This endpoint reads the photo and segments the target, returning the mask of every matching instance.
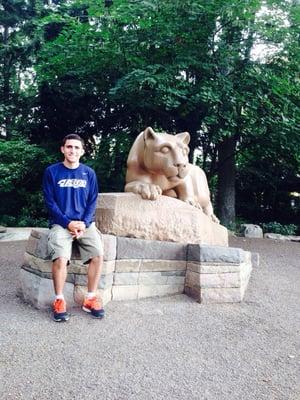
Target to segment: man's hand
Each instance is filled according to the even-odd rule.
[[[77,239],[81,237],[83,234],[86,228],[86,226],[84,222],[82,221],[71,221],[68,225],[67,229],[71,232],[73,239]]]

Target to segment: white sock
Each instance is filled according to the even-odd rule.
[[[58,295],[56,295],[55,299],[60,299],[64,300],[64,295],[62,294]]]
[[[89,299],[90,299],[96,296],[95,293],[96,292],[87,292],[86,298]]]

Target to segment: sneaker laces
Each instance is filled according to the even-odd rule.
[[[86,301],[87,305],[92,309],[99,310],[97,309],[101,309],[101,305],[97,298],[96,297],[92,297],[94,298],[86,299]]]
[[[53,308],[56,313],[61,313],[65,312],[65,301],[62,299],[56,299],[53,305]]]

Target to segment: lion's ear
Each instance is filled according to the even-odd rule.
[[[157,137],[155,132],[154,131],[151,127],[148,127],[144,130],[143,135],[145,143],[147,141],[156,139],[156,137]]]
[[[185,145],[188,145],[190,141],[190,134],[187,132],[183,132],[176,135],[176,137],[180,139]]]

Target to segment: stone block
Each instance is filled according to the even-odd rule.
[[[25,302],[30,304],[39,309],[43,309],[51,307],[54,297],[54,292],[52,280],[44,278],[23,269],[20,269],[20,281],[22,296]],[[65,283],[64,294],[68,307],[73,307],[76,305],[75,303],[73,294],[74,290],[74,285],[70,283]]]
[[[88,270],[88,264],[83,264],[81,260],[71,260],[71,262],[68,266],[68,271],[77,274],[86,275]],[[103,262],[102,273],[103,275],[113,273],[115,269],[115,260],[111,260],[109,261],[105,261]]]
[[[160,272],[154,271],[156,272],[118,272],[114,274],[114,286],[121,285],[180,285],[184,284],[185,278],[185,271],[164,271]]]
[[[166,284],[169,285],[184,285],[185,281],[185,276],[174,275],[172,276],[167,276],[167,280]]]
[[[226,273],[230,273],[239,272],[240,270],[240,264],[229,264],[225,263],[221,264],[204,263],[196,262],[187,262],[187,269],[196,272],[206,274],[204,273],[211,274]]]
[[[185,286],[190,287],[200,287],[201,285],[200,277],[200,273],[192,271],[188,269],[186,272],[185,282]]]
[[[36,269],[31,268],[31,266],[25,265],[23,265],[22,268],[30,273],[34,274],[42,278],[52,280],[52,273],[50,272],[46,272],[40,271]],[[74,284],[75,280],[75,275],[72,273],[68,273],[66,278],[66,282],[68,282]]]
[[[162,272],[140,272],[139,277],[139,285],[165,285],[167,282],[167,276],[164,276],[160,273]]]
[[[120,285],[137,285],[138,283],[139,277],[139,273],[137,272],[118,272],[114,274],[114,281],[113,283],[115,286]]]
[[[120,272],[139,272],[142,260],[129,259],[125,259],[123,260],[116,260],[116,262],[115,271],[119,273]]]
[[[166,260],[156,260],[138,259],[140,260],[132,259],[124,259],[122,260],[116,260],[116,266],[115,268],[116,272],[137,272],[142,271],[140,272],[169,271],[186,271],[186,261]]]
[[[206,288],[237,288],[241,287],[241,279],[240,272],[236,272],[238,273],[229,273],[201,274],[201,279],[200,277],[201,285],[201,289]]]
[[[174,284],[170,285],[139,285],[138,288],[138,297],[139,299],[148,297],[163,296],[178,294],[182,294],[184,291],[184,285],[182,284]]]
[[[103,245],[104,249],[104,261],[108,261],[115,260],[116,258],[116,250],[117,240],[116,236],[106,234],[102,234]]]
[[[190,287],[192,286],[186,286],[185,284],[184,290],[184,294],[185,294],[190,297],[198,301],[199,303],[201,300],[200,291],[200,287],[198,286]]]
[[[51,273],[52,269],[52,261],[38,257],[28,253],[29,252],[25,252],[24,257],[24,265],[29,266],[30,266],[31,269],[47,273]]]
[[[103,275],[101,275],[98,286],[99,289],[105,289],[111,287],[113,283],[113,273],[108,274]],[[75,285],[83,286],[87,286],[87,283],[88,279],[87,275],[82,275],[76,274],[75,277]]]
[[[184,260],[152,260],[143,259],[141,262],[140,271],[174,271],[176,270],[181,271],[185,271],[186,269],[186,261]]]
[[[212,263],[226,263],[239,264],[245,261],[248,256],[242,249],[229,247],[219,246],[209,246],[203,245],[192,244],[188,245],[187,258],[188,261],[192,261]]]
[[[74,290],[74,300],[77,306],[81,306],[87,293],[87,289],[86,286],[75,285]],[[106,288],[108,289],[97,289],[96,294],[97,297],[101,299],[103,306],[107,304],[112,298],[112,293],[111,288]]]
[[[185,281],[186,270],[177,270],[173,271],[161,271],[161,275],[166,277],[167,278],[166,283],[168,285],[184,285]]]
[[[112,289],[112,300],[133,300],[138,298],[138,290],[139,286],[137,285],[123,285],[121,286],[113,286]]]
[[[187,246],[184,244],[169,242],[163,242],[151,240],[133,239],[134,238],[117,237],[117,254],[116,258],[119,260],[124,259],[137,259],[160,260],[178,260],[185,261],[186,259]]]
[[[33,229],[26,244],[26,252],[32,255],[40,258],[45,260],[49,260],[50,258],[48,252],[48,230],[44,231],[44,230],[40,231],[36,229]]]
[[[252,270],[252,266],[251,263],[247,263],[243,265],[241,271],[241,287],[242,299],[243,297],[248,285]]]
[[[110,261],[105,261],[103,262],[102,273],[103,275],[108,274],[114,273],[115,271],[115,260],[108,260]]]
[[[165,241],[184,243],[201,243],[228,246],[228,237],[227,228],[215,223],[200,210],[180,200],[166,196],[161,196],[155,201],[142,199],[141,196],[131,193],[102,193],[98,198],[96,214],[96,224],[102,233],[112,234],[119,237],[133,237],[141,239]],[[138,258],[133,255],[127,258]]]
[[[73,273],[76,274],[83,274],[83,275],[87,274],[87,265],[84,265],[81,260],[76,260],[72,259],[70,263],[67,268],[68,268],[68,271]]]

